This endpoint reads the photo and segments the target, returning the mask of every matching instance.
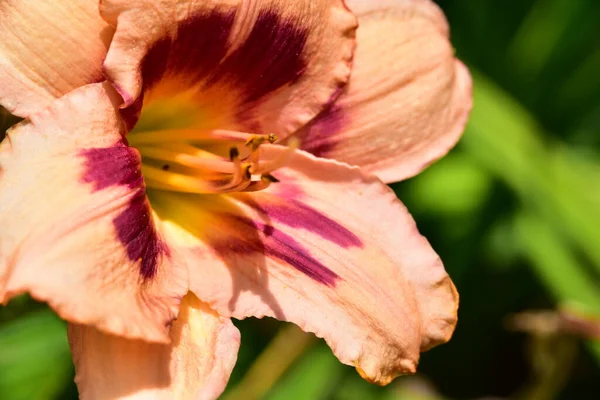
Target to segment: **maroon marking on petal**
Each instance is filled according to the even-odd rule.
[[[321,140],[313,142],[304,144],[300,148],[312,154],[317,157],[327,158],[333,151],[337,146],[337,142],[325,140]]]
[[[298,79],[306,69],[306,62],[302,57],[308,34],[308,30],[303,26],[300,21],[284,20],[275,12],[270,10],[261,11],[249,35],[243,44],[224,60],[206,85],[210,85],[222,80],[242,88],[245,94],[244,98],[245,102],[252,102],[277,89]]]
[[[273,229],[272,234],[265,242],[266,255],[276,258],[287,263],[314,280],[328,286],[333,286],[339,278],[339,276],[310,255],[309,251],[302,246],[288,235],[278,230]],[[259,229],[268,231],[272,227],[268,225],[258,225]]]
[[[146,89],[150,88],[160,81],[165,73],[168,61],[172,43],[171,37],[166,37],[160,39],[154,43],[145,56],[141,64],[141,70],[144,88]]]
[[[81,156],[85,158],[85,163],[86,171],[82,178],[83,182],[93,184],[96,191],[112,186],[119,185],[124,185],[130,188],[139,187],[143,185],[143,178],[141,172],[141,161],[138,151],[128,146],[124,140],[108,148],[98,148],[86,149],[81,152]]]
[[[113,222],[117,230],[120,241],[126,245],[127,253],[130,260],[140,262],[140,273],[144,279],[148,279],[152,278],[156,275],[159,258],[164,254],[168,255],[169,251],[165,244],[158,237],[153,222],[149,204],[147,200],[143,189],[137,189],[126,210],[116,217]]]
[[[235,18],[236,11],[225,12],[213,11],[208,14],[196,15],[180,23],[178,28],[177,37],[171,49],[168,67],[168,73],[172,75],[184,75],[186,79],[193,83],[205,79],[219,64],[226,54],[228,47],[228,41]]]
[[[323,107],[323,112],[330,110],[334,105],[337,100],[344,92],[346,88],[346,83],[340,83],[333,93],[332,93]]]
[[[334,104],[330,107],[326,109],[313,119],[302,136],[302,140],[301,149],[309,152],[318,157],[327,157],[333,150],[338,145],[338,141],[334,139],[336,133],[342,132],[347,121],[347,115],[343,112],[342,108]]]
[[[275,203],[271,202],[259,203],[246,201],[247,204],[265,216],[266,220],[274,220],[295,228],[301,228],[316,233],[324,239],[345,248],[354,247],[363,247],[362,241],[353,233],[346,228],[315,209],[299,202],[293,199],[286,199],[287,203]]]
[[[256,222],[246,217],[226,213],[219,216],[236,226],[239,236],[227,237],[227,243],[217,243],[213,246],[220,254],[235,253],[249,255],[259,253],[284,262],[316,281],[327,286],[334,286],[340,277],[313,257],[310,252],[294,239],[271,225]],[[257,231],[263,234],[259,238],[256,234]]]
[[[277,183],[278,184],[271,187],[276,191],[277,195],[286,198],[299,200],[303,199],[306,195],[301,185],[297,184],[295,177],[288,175],[284,170],[278,170],[271,174],[281,182]]]
[[[219,64],[227,52],[228,46],[228,40],[233,24],[236,11],[226,12],[213,11],[207,14],[195,15],[179,23],[177,35],[174,41],[169,37],[165,37],[154,43],[144,58],[142,65],[142,74],[144,86],[144,90],[148,90],[156,84],[166,75],[181,79],[189,83],[193,84],[206,78]]]
[[[186,84],[193,85],[204,81],[205,89],[221,82],[241,90],[243,102],[252,102],[286,85],[294,82],[302,75],[306,68],[306,61],[302,58],[308,35],[308,30],[301,21],[285,20],[272,10],[262,10],[259,15],[246,40],[228,56],[226,55],[230,45],[229,39],[235,18],[235,11],[215,11],[205,14],[195,15],[179,23],[177,37],[173,40],[167,36],[154,43],[144,58],[142,65],[142,75],[146,91],[166,76],[179,79]]]
[[[140,261],[140,273],[143,279],[150,279],[156,275],[159,257],[164,254],[169,255],[168,248],[159,238],[154,226],[149,205],[145,195],[145,187],[141,171],[141,160],[138,152],[129,146],[122,140],[107,148],[95,148],[83,150],[80,154],[85,160],[85,172],[81,178],[83,182],[92,184],[94,192],[113,186],[125,186],[135,191],[126,209],[113,220],[119,239],[126,249],[129,259],[135,262]]]

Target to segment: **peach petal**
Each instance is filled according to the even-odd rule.
[[[35,111],[40,111],[48,106],[56,99],[79,86],[103,80],[101,67],[114,31],[99,15],[98,2],[94,0],[56,0],[52,1],[20,0],[5,0],[0,3],[0,104],[14,114],[25,118]]]
[[[187,273],[177,260],[177,253],[166,248],[159,232],[160,224],[151,213],[144,192],[137,152],[121,144],[124,127],[118,111],[119,96],[107,83],[89,85],[76,89],[53,103],[51,107],[30,117],[10,130],[0,146],[0,224],[3,228],[0,232],[0,302],[5,302],[17,294],[27,292],[39,300],[47,301],[62,318],[72,322],[92,325],[104,331],[128,337],[163,342],[168,340],[168,325],[176,315],[181,297],[187,292]]]
[[[164,234],[183,252],[187,251],[191,291],[221,314],[237,318],[270,316],[297,324],[303,329],[324,338],[343,363],[356,366],[362,376],[371,381],[386,385],[397,375],[414,372],[421,352],[448,340],[455,328],[458,295],[439,258],[419,232],[407,211],[390,190],[375,177],[364,174],[357,168],[333,161],[316,158],[304,152],[296,151],[285,168],[272,172],[279,182],[260,192],[223,196],[219,198],[158,192],[151,195],[156,212],[168,223]],[[277,146],[263,146],[265,156],[276,155],[285,150]]]
[[[103,0],[101,4],[101,12],[105,19],[117,29],[104,65],[106,74],[121,94],[126,108],[145,93],[153,100],[181,95],[196,105],[197,113],[206,114],[207,110],[228,120],[219,127],[279,134],[283,138],[312,119],[332,100],[349,78],[356,25],[356,18],[344,5],[342,0],[304,0],[292,2],[277,0],[250,2],[217,0],[200,2],[134,0]]]
[[[448,26],[442,11],[430,0],[386,0],[382,1],[350,0],[346,3],[358,15],[357,45],[351,79],[344,92],[332,106],[323,112],[298,134],[303,140],[302,148],[316,155],[334,159],[363,167],[367,172],[374,173],[385,182],[394,182],[411,177],[448,152],[458,141],[463,131],[472,105],[471,78],[465,66],[454,58],[454,51],[448,39]]]
[[[94,328],[81,325],[69,325],[69,337],[76,370],[76,382],[82,399],[181,399],[205,400],[217,398],[225,388],[235,363],[240,342],[239,332],[229,319],[219,316],[205,304],[200,302],[192,293],[183,298],[181,310],[177,319],[171,326],[171,344],[159,344],[127,339],[103,333]]]

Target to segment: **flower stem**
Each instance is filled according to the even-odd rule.
[[[304,332],[294,325],[289,324],[282,327],[264,351],[257,358],[240,382],[233,388],[224,394],[223,400],[253,400],[263,398],[290,366],[294,364],[306,350],[312,346],[317,340],[316,336]]]

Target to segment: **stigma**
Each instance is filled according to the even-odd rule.
[[[276,158],[268,159],[261,158],[261,146],[274,144],[277,140],[277,136],[273,134],[256,134],[227,130],[210,130],[206,131],[180,129],[130,133],[128,137],[129,144],[137,149],[142,157],[142,172],[147,188],[169,191],[204,194],[260,191],[279,181],[271,173],[284,165],[296,146],[294,142],[287,146],[287,150]]]

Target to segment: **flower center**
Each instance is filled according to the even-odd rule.
[[[226,130],[173,129],[153,131],[131,132],[128,138],[129,144],[137,148],[142,156],[142,172],[148,188],[170,191],[193,193],[219,193],[256,191],[265,189],[272,183],[278,180],[270,173],[285,164],[294,146],[288,147],[286,151],[275,159],[264,159],[261,155],[261,145],[274,143],[278,138],[273,134],[262,135]]]

